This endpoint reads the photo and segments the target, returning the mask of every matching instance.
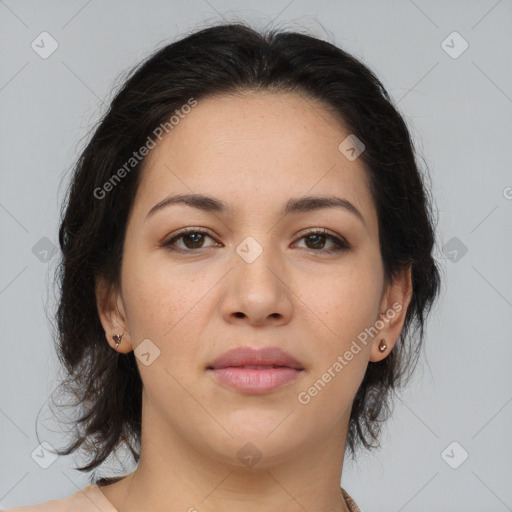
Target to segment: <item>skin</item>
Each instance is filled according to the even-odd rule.
[[[102,492],[120,512],[141,511],[317,511],[349,511],[339,491],[351,406],[369,362],[386,358],[401,332],[412,291],[410,269],[385,288],[379,241],[377,215],[361,158],[350,162],[337,147],[349,134],[321,104],[294,93],[252,93],[204,98],[149,154],[128,223],[123,256],[121,289],[110,292],[104,281],[97,280],[98,309],[108,342],[114,349],[113,334],[124,333],[118,352],[128,353],[148,338],[161,352],[148,367],[136,359],[144,386],[143,397],[141,460],[135,471],[117,483],[102,487]],[[253,347],[278,346],[295,356],[306,368],[296,380],[266,395],[249,395],[218,385],[205,368],[212,360],[229,349],[242,345]],[[306,390],[343,354],[362,331],[371,326],[398,302],[403,308],[361,347],[361,351],[305,406],[298,401],[298,394]],[[365,218],[365,223],[343,208],[325,208],[282,216],[279,211],[288,200],[306,195],[342,197],[352,202]],[[228,213],[207,212],[182,204],[168,206],[146,220],[149,209],[169,195],[193,193],[207,194],[228,203]],[[174,243],[188,253],[172,251],[162,244],[186,226],[208,231],[208,236],[182,238]],[[235,250],[248,235],[254,238],[264,251],[249,264]],[[334,245],[328,238],[305,236],[318,227],[345,239],[351,247],[344,251],[327,253]],[[250,441],[263,457],[249,468],[236,455]],[[383,337],[388,347],[383,354],[377,347]]]

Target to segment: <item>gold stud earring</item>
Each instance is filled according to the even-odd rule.
[[[382,352],[384,352],[387,348],[387,346],[385,342],[385,339],[381,339],[379,346],[379,350]]]
[[[117,350],[121,341],[122,337],[124,333],[120,334],[122,335],[113,335],[112,337],[115,342],[116,342],[115,349]]]

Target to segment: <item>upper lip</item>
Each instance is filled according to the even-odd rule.
[[[258,349],[254,349],[249,347],[237,347],[226,352],[217,358],[207,366],[207,369],[216,369],[229,367],[252,366],[282,366],[302,370],[304,369],[301,363],[288,353],[277,347],[266,347]]]

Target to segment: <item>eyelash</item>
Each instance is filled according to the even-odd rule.
[[[348,250],[350,247],[348,243],[342,239],[335,236],[322,229],[316,229],[318,230],[313,230],[301,236],[300,240],[313,235],[323,235],[327,240],[331,240],[335,246],[330,249],[305,249],[314,253],[322,252],[330,254]],[[208,232],[195,228],[186,228],[175,235],[171,238],[163,242],[162,246],[169,250],[184,253],[192,253],[206,248],[186,249],[178,248],[174,246],[175,242],[189,234],[197,234],[206,235],[213,239],[213,238]]]

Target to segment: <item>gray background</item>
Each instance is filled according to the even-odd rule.
[[[57,241],[58,213],[72,163],[85,144],[88,131],[104,110],[122,73],[163,44],[220,19],[249,21],[255,26],[304,27],[359,57],[376,72],[406,117],[419,151],[432,173],[433,191],[440,212],[438,257],[445,280],[440,300],[429,322],[425,351],[412,384],[397,399],[393,418],[385,427],[381,451],[361,456],[357,464],[345,464],[342,483],[364,511],[512,511],[512,387],[511,364],[512,294],[512,174],[511,170],[512,80],[512,2],[490,0],[449,2],[418,0],[348,2],[344,1],[264,0],[240,2],[218,0],[162,1],[24,1],[0,0],[0,34],[3,57],[0,71],[1,139],[0,223],[2,240],[0,258],[1,355],[0,360],[0,509],[65,497],[88,484],[87,476],[71,469],[80,460],[62,456],[45,469],[35,462],[40,441],[63,443],[63,436],[41,427],[36,437],[35,419],[46,420],[45,407],[58,377],[58,366],[53,349],[51,327],[44,308],[51,312],[55,301],[51,283],[58,252],[49,250]],[[58,42],[58,49],[44,60],[30,45],[45,30]],[[449,56],[462,50],[462,40],[448,36],[456,30],[470,46],[456,58]],[[470,455],[462,464],[464,449]],[[104,473],[116,463],[110,461]]]

